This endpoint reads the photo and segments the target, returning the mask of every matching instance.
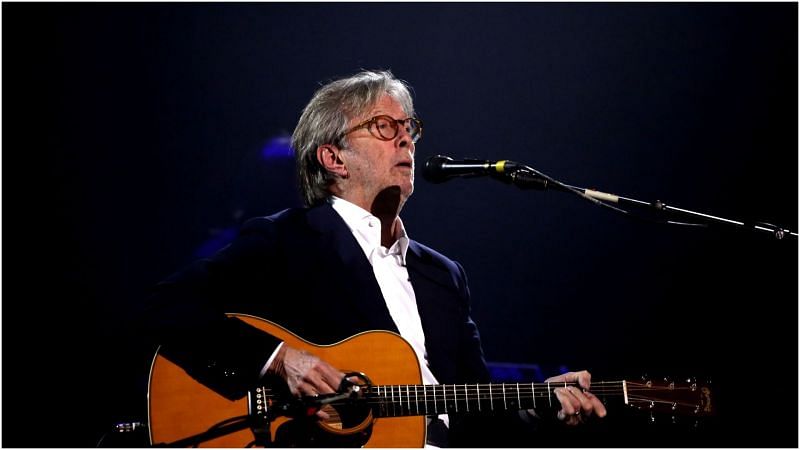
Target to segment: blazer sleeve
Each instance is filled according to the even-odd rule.
[[[235,240],[212,257],[195,262],[156,285],[145,301],[145,312],[139,321],[144,335],[150,343],[160,345],[159,353],[180,366],[193,378],[230,399],[240,398],[246,394],[246,389],[258,381],[262,368],[279,343],[279,340],[237,319],[226,315],[236,303],[236,299],[245,299],[265,290],[264,275],[272,273],[271,265],[276,263],[279,250],[275,236],[275,228],[269,219],[263,218],[247,222]]]

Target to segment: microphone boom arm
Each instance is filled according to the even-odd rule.
[[[787,236],[798,237],[798,233],[775,225],[762,222],[747,223],[671,206],[659,200],[648,202],[590,189],[565,184],[531,167],[517,163],[515,168],[507,172],[491,176],[514,185],[522,189],[533,189],[540,190],[551,189],[574,194],[600,206],[609,208],[630,217],[630,213],[624,209],[614,206],[608,203],[648,209],[662,214],[693,218],[707,223],[689,223],[666,220],[666,224],[689,226],[701,226],[706,227],[710,224],[721,224],[755,231],[771,233],[778,241]]]

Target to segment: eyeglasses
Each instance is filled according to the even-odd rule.
[[[376,138],[387,141],[395,138],[398,135],[399,125],[403,125],[410,137],[412,142],[415,143],[421,138],[423,125],[421,121],[415,118],[395,119],[386,115],[380,115],[371,118],[353,127],[340,135],[340,139],[346,135],[361,128],[367,128],[370,133]]]

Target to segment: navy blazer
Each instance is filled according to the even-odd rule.
[[[237,319],[226,318],[224,312],[252,314],[270,320],[317,344],[333,343],[363,331],[379,329],[397,332],[368,260],[344,221],[328,203],[309,209],[289,209],[268,217],[250,219],[233,242],[210,258],[198,261],[158,285],[150,298],[147,319],[148,332],[162,347],[162,354],[180,365],[199,381],[232,398],[237,398],[256,382],[261,369],[278,344],[277,340]],[[407,253],[407,268],[415,293],[431,369],[440,383],[475,383],[489,380],[477,329],[470,317],[469,294],[465,273],[460,265],[437,252],[412,240]]]
[[[369,262],[344,221],[328,203],[309,209],[289,209],[268,217],[252,219],[245,224],[235,240],[210,258],[197,261],[156,286],[148,301],[144,333],[162,346],[159,353],[182,367],[195,379],[231,399],[242,398],[248,388],[256,384],[263,366],[278,344],[277,339],[224,313],[230,312],[250,314],[273,321],[317,345],[334,343],[363,331],[383,329],[397,332]],[[464,270],[458,263],[419,243],[410,241],[406,262],[425,336],[430,368],[441,384],[490,382],[476,326],[470,317],[470,295]],[[530,445],[528,435],[533,429],[520,421],[515,411],[493,417],[461,417],[451,414],[450,444],[463,447]]]

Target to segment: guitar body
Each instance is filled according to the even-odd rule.
[[[191,378],[184,370],[157,353],[152,363],[148,393],[148,416],[151,444],[167,444],[205,432],[228,419],[248,415],[248,399],[229,400]],[[332,345],[316,345],[305,340],[276,324],[254,316],[230,314],[282,340],[288,345],[316,355],[344,372],[363,372],[376,385],[417,385],[422,383],[420,367],[415,354],[409,343],[396,334],[386,331],[371,331],[359,334]],[[316,446],[423,447],[426,439],[426,416],[409,416],[386,418],[370,418],[371,423],[365,431],[348,436],[340,436],[323,430],[314,421],[289,419],[284,417],[275,419],[270,426],[271,436],[283,436],[288,429],[299,429],[322,436],[331,436],[332,441],[313,441]],[[248,428],[199,443],[200,447],[246,447],[254,441],[254,433]],[[309,440],[294,444],[278,441],[279,446],[310,446]]]
[[[271,322],[253,316],[230,314],[294,347],[320,357],[347,374],[356,383],[343,392],[302,399],[293,398],[279,378],[273,385],[247,386],[248,395],[233,402],[193,379],[182,369],[157,352],[150,372],[148,417],[151,444],[174,446],[243,447],[258,445],[282,447],[423,447],[426,441],[426,416],[447,413],[487,413],[532,408],[555,406],[555,389],[572,383],[498,383],[423,385],[419,363],[410,344],[397,334],[386,331],[364,332],[332,345],[315,345]],[[650,414],[668,414],[675,420],[676,415],[687,415],[696,419],[714,414],[709,385],[692,378],[674,381],[667,378],[663,380],[642,379],[638,380],[594,381],[591,391],[604,401],[617,398],[628,406]],[[330,418],[318,421],[314,414],[320,405]]]

